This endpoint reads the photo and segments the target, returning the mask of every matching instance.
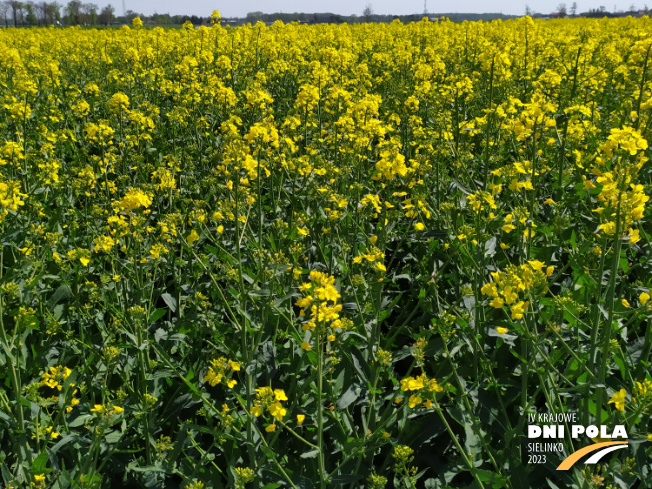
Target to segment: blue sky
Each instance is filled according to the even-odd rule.
[[[124,0],[126,9],[149,15],[155,12],[162,13],[209,16],[213,9],[219,10],[223,17],[244,17],[248,12],[261,11],[266,13],[283,12],[329,12],[346,15],[356,14],[361,15],[366,5],[370,4],[375,13],[384,14],[406,14],[423,13],[424,7],[423,0],[404,0],[400,1],[386,0],[313,0],[309,1],[293,0],[241,0],[234,2],[195,0],[186,0],[182,2],[169,0]],[[542,0],[497,0],[490,2],[479,0],[463,0],[444,2],[440,0],[426,0],[428,12],[432,13],[453,12],[474,12],[478,13],[491,12],[520,15],[524,14],[526,3],[533,11],[545,13],[553,12],[560,3],[565,2],[569,9],[573,0],[550,1]],[[627,2],[609,3],[608,0],[577,0],[577,11],[579,12],[603,6],[609,11],[618,10],[628,10],[631,4],[643,9],[643,3],[633,1]],[[111,2],[117,14],[122,14],[122,0],[104,1],[98,3],[101,7]]]

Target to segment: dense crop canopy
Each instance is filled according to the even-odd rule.
[[[113,487],[126,482],[153,487],[542,487],[551,479],[560,487],[652,485],[650,447],[636,442],[601,466],[554,472],[564,453],[549,452],[547,464],[528,463],[526,413],[576,413],[584,424],[624,424],[631,439],[646,440],[650,428],[652,323],[649,201],[651,178],[648,142],[652,134],[652,23],[649,18],[461,23],[423,21],[412,24],[222,26],[215,10],[210,28],[148,29],[138,20],[119,29],[0,29],[0,464],[4,487]]]

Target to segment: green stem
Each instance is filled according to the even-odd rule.
[[[14,345],[9,343],[4,323],[4,296],[0,292],[0,331],[2,343],[2,347],[8,360],[14,392],[16,411],[15,415],[17,419],[19,428],[25,447],[25,451],[30,467],[32,463],[32,452],[26,437],[23,407],[21,403],[22,397],[21,393],[22,391],[21,379],[16,369],[16,361],[11,353]],[[0,256],[0,270],[2,267],[2,262],[3,252]]]
[[[647,325],[644,342],[640,359],[637,366],[635,377],[638,378],[642,378],[644,374],[644,370],[647,366],[650,354],[650,351],[652,343],[652,319],[648,318]]]
[[[320,325],[316,328],[317,336],[318,357],[317,390],[317,406],[318,410],[317,414],[318,430],[318,438],[320,481],[320,488],[325,489],[326,485],[326,480],[327,474],[325,469],[325,465],[323,441],[323,432],[324,434],[323,422],[323,347],[319,330]]]
[[[440,418],[453,442],[461,455],[464,461],[472,475],[481,489],[484,489],[484,486],[482,482],[479,478],[475,470],[475,468],[472,462],[469,458],[467,453],[464,451],[450,425],[446,419],[436,397],[434,399],[435,410]]]
[[[639,96],[637,102],[637,107],[636,109],[637,117],[635,125],[635,129],[638,130],[640,125],[640,109],[644,92],[645,83],[647,67],[650,51],[652,49],[652,45],[651,43],[647,50],[643,68],[642,76],[640,86],[639,92]]]
[[[611,335],[613,329],[612,325],[614,313],[616,280],[619,269],[620,254],[622,243],[620,236],[621,230],[621,211],[622,191],[619,191],[618,203],[616,213],[616,224],[614,250],[609,281],[607,290],[606,303],[608,313],[605,327],[603,328],[602,335],[600,363],[598,378],[598,389],[596,403],[596,422],[601,423],[601,412],[604,394],[604,382],[606,374]]]
[[[558,156],[558,187],[557,192],[559,193],[555,196],[555,200],[559,200],[563,194],[563,172],[565,156],[567,135],[569,122],[569,117],[566,116],[561,144]],[[573,84],[571,90],[570,99],[568,105],[572,104],[573,99],[574,99],[577,86],[578,66],[582,48],[580,46],[577,53],[573,75]],[[559,109],[563,112],[562,108]]]

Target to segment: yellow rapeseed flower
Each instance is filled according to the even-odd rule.
[[[626,390],[622,389],[615,393],[611,398],[608,403],[613,403],[617,410],[624,412],[625,408]]]

